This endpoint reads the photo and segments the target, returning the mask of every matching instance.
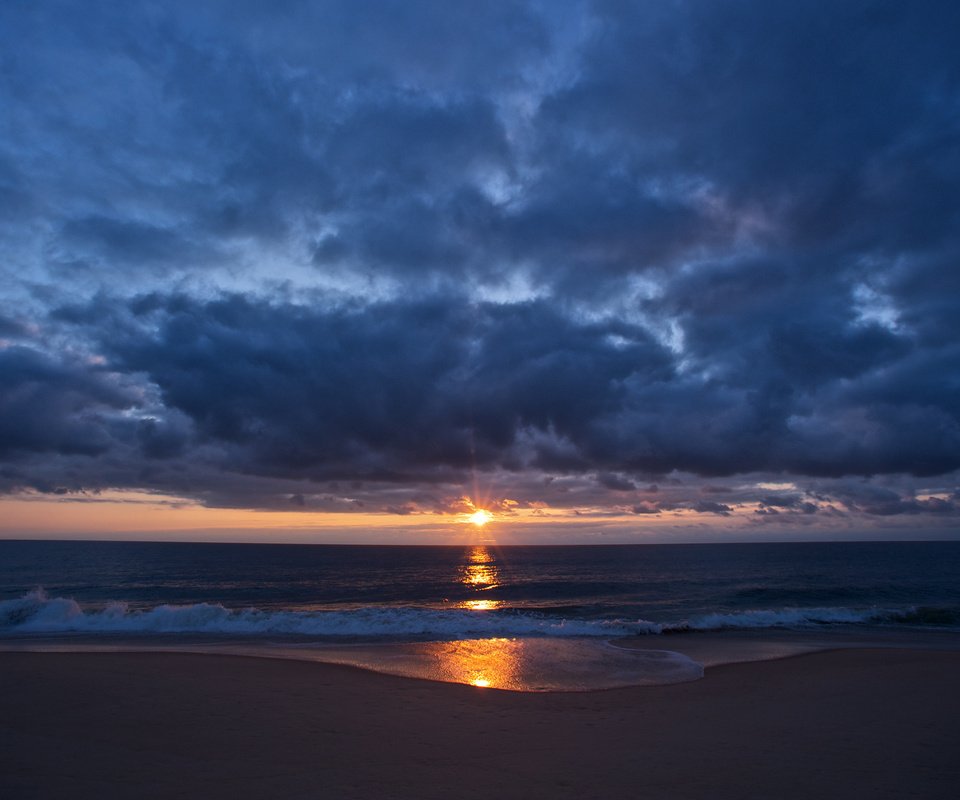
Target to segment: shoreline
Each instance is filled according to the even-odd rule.
[[[959,652],[891,648],[832,650],[774,660],[709,667],[703,681],[587,692],[522,693],[398,677],[342,665],[243,656],[164,653],[0,653],[0,796],[7,798],[261,797],[408,798],[472,797],[560,798],[953,797],[960,782],[960,696],[953,677],[960,672]]]
[[[512,691],[588,691],[649,685],[663,685],[702,678],[702,671],[720,666],[770,661],[821,652],[856,649],[895,649],[960,652],[960,630],[848,628],[815,630],[781,629],[706,631],[614,637],[498,637],[475,639],[320,641],[308,638],[182,634],[29,634],[0,638],[0,655],[9,652],[44,653],[144,653],[254,657],[351,666],[377,673],[436,682],[470,684]],[[656,666],[644,676],[642,661],[638,660],[635,683],[622,672],[613,681],[587,677],[589,672],[619,667],[631,670],[631,663],[606,664],[596,651],[604,648],[642,658],[646,654],[677,656],[679,672],[662,671]],[[551,669],[562,661],[577,662],[584,685],[561,687],[562,682],[577,682],[578,674]],[[478,666],[498,674],[500,681],[478,683],[470,677]],[[533,676],[554,684],[545,688],[532,688]],[[474,645],[472,652],[450,653],[458,645]],[[699,666],[701,675],[693,675],[690,666]],[[545,642],[553,646],[542,654]],[[527,647],[510,648],[516,642]]]

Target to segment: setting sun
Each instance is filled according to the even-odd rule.
[[[493,519],[493,515],[485,509],[478,509],[468,517],[468,521],[477,526],[477,527],[481,527]]]

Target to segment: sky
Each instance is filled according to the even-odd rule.
[[[483,533],[504,543],[960,537],[960,3],[946,2],[786,2],[778,0],[411,2],[407,0],[76,2],[7,0],[0,16],[0,537],[91,537],[408,543],[454,541],[479,534],[464,520],[480,507],[494,515]]]

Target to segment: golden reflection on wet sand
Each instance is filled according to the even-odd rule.
[[[519,666],[524,643],[515,639],[494,638],[456,641],[437,646],[434,655],[437,660],[437,680],[469,684],[474,686],[507,689],[523,689]]]
[[[350,664],[391,674],[471,685],[477,687],[518,691],[578,691],[636,685],[665,684],[699,679],[703,674],[702,665],[678,653],[658,650],[618,648],[595,639],[511,638],[490,638],[461,640],[324,648],[313,652],[317,660]]]

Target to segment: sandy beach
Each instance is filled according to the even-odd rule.
[[[960,690],[960,653],[907,650],[849,650],[709,668],[703,680],[683,684],[580,693],[523,694],[394,677],[342,666],[244,657],[141,653],[0,653],[0,798],[564,798],[954,798],[960,785]]]

